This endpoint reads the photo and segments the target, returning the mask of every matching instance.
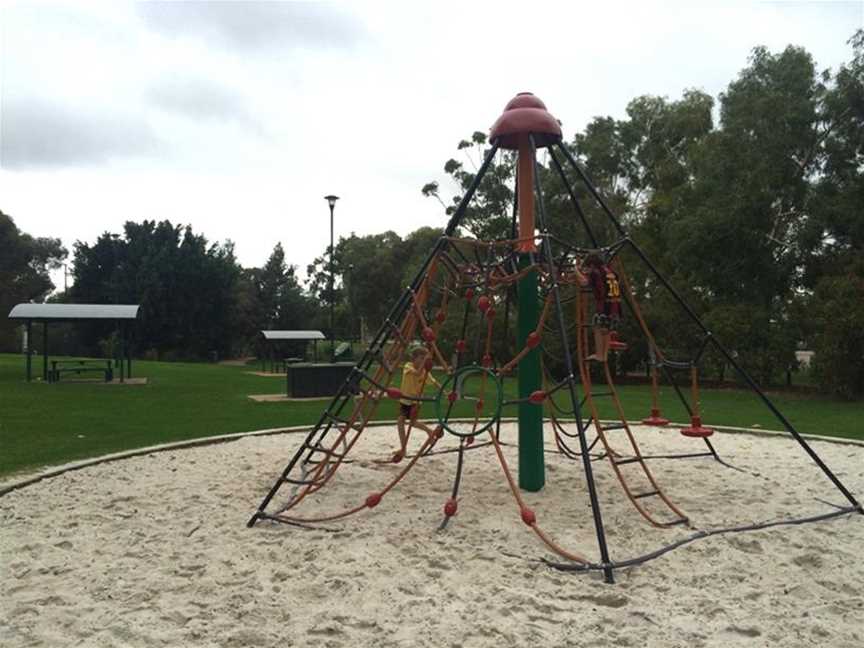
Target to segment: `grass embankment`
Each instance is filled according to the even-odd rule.
[[[245,373],[253,368],[206,364],[135,362],[134,375],[148,377],[147,386],[120,386],[92,383],[26,384],[22,356],[0,354],[0,475],[154,444],[265,428],[312,424],[317,420],[326,401],[259,403],[248,400],[248,394],[277,393],[284,389],[284,380]],[[796,394],[771,394],[772,399],[800,432],[864,439],[861,422],[864,404],[840,402],[816,396]],[[709,424],[780,429],[780,424],[755,396],[741,390],[722,389],[702,391],[703,420]],[[648,414],[650,392],[646,386],[622,386],[619,391],[624,409],[632,420]],[[688,420],[672,389],[665,388],[660,399],[664,415],[676,421]],[[378,418],[395,419],[396,405],[387,401],[378,409]],[[614,417],[609,398],[599,399],[601,417]],[[434,417],[433,405],[424,405],[421,417]],[[454,414],[470,415],[470,404],[463,403]],[[508,379],[506,387],[507,397],[512,397],[514,382]],[[515,415],[515,408],[508,408],[504,415]]]

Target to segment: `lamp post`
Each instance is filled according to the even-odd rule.
[[[330,310],[329,317],[329,321],[331,348],[331,363],[335,362],[335,342],[334,319],[334,310],[335,302],[333,293],[334,287],[334,240],[334,222],[333,217],[335,204],[339,197],[334,195],[328,195],[324,197],[328,203],[330,211],[330,248],[329,263],[330,267],[329,286]]]
[[[349,342],[353,342],[353,336],[354,332],[351,320],[354,310],[354,306],[352,297],[354,274],[355,267],[354,264],[348,264],[346,275],[343,279],[343,286],[345,294],[348,311],[349,323],[349,329],[350,335]]]

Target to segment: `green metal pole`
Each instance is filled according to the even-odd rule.
[[[32,320],[27,320],[26,337],[27,337],[26,352],[26,378],[29,383],[32,379],[32,348],[33,344],[32,331]]]
[[[527,491],[539,491],[545,484],[545,471],[543,441],[543,407],[526,401],[518,405],[519,474],[519,487]],[[518,348],[524,348],[528,336],[536,329],[539,319],[538,276],[536,271],[532,271],[518,281]],[[539,347],[535,347],[521,361],[518,366],[518,392],[520,400],[526,398],[533,392],[542,388],[542,379]],[[531,253],[522,253],[519,258],[519,267],[524,268],[532,264]]]
[[[43,382],[48,382],[48,319],[43,320]]]
[[[118,322],[120,334],[119,337],[119,363],[120,383],[125,383],[125,365],[124,361],[125,351],[125,327],[123,322]]]

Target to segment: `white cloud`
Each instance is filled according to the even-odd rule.
[[[177,37],[194,36],[210,40],[218,47],[258,50],[273,48],[291,49],[307,46],[315,48],[328,47],[344,48],[353,46],[363,37],[362,23],[356,20],[343,8],[325,2],[277,2],[262,0],[224,0],[217,2],[182,2],[159,0],[152,0],[137,4],[138,11],[149,28]]]
[[[111,112],[98,112],[87,107],[63,105],[44,98],[26,97],[11,97],[4,100],[0,120],[0,165],[13,170],[44,167],[103,165],[119,158],[136,157],[158,158],[164,152],[162,143],[151,126],[139,117]]]

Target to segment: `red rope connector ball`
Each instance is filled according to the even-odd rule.
[[[478,309],[482,312],[486,312],[490,308],[491,304],[490,299],[484,295],[479,298],[477,303]]]
[[[458,395],[456,391],[452,391],[448,394],[448,398],[447,396],[449,402],[452,403],[456,401],[458,397]]]
[[[490,320],[494,319],[495,315],[495,311],[493,308],[489,308],[486,312],[486,318]]]
[[[372,493],[366,498],[365,503],[368,508],[373,508],[379,504],[381,500],[382,496],[380,493]]]
[[[427,357],[424,363],[424,367],[426,371],[431,371],[434,365],[434,363],[432,357],[430,356],[431,357]]]
[[[466,340],[462,339],[458,339],[455,346],[457,352],[460,353],[464,353],[466,349]]]
[[[472,435],[466,438],[465,445],[468,446],[472,445],[475,441],[475,437],[476,436]]]
[[[486,367],[487,368],[491,367],[493,363],[493,359],[491,355],[489,354],[485,354],[482,358],[482,366]]]
[[[464,298],[468,301],[469,301],[473,300],[474,294],[474,290],[471,288],[467,288],[464,294]]]
[[[444,508],[444,512],[445,516],[450,517],[454,516],[457,511],[457,501],[451,498],[446,501]]]
[[[539,345],[540,341],[540,337],[536,331],[529,333],[526,339],[526,346],[529,348],[533,348]]]
[[[425,327],[422,332],[423,339],[428,342],[432,342],[436,339],[436,335],[434,331],[431,327]]]
[[[392,399],[400,399],[403,395],[400,389],[393,387],[386,389],[387,396]]]
[[[446,314],[443,310],[439,310],[436,315],[436,318],[437,322],[442,323],[444,322],[446,318]]]
[[[539,404],[544,402],[547,396],[546,391],[538,390],[531,393],[529,397],[529,401],[534,404]]]
[[[533,526],[536,522],[536,517],[534,512],[530,509],[526,507],[521,509],[521,516],[522,520],[525,524],[529,526]]]

